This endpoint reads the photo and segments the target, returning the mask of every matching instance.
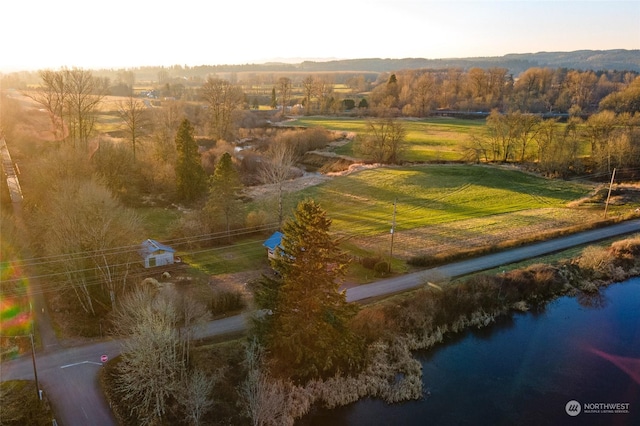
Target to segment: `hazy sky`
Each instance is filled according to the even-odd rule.
[[[569,51],[583,49],[640,49],[640,0],[612,1],[580,0],[440,0],[229,0],[182,0],[161,2],[157,0],[113,0],[109,1],[75,0],[0,0],[0,71],[64,67],[115,68],[154,65],[186,65],[260,63],[273,60],[304,59],[397,58],[409,57],[440,58],[487,56],[545,51]]]

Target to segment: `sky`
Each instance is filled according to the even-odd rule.
[[[147,66],[239,64],[287,61],[374,58],[457,58],[551,51],[622,49],[640,49],[640,0],[610,1],[588,0],[299,0],[183,0],[162,2],[157,0],[113,0],[109,1],[73,0],[1,0],[0,5],[0,72],[78,67],[91,69]]]

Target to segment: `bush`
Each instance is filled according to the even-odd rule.
[[[246,227],[252,229],[258,229],[262,227],[267,224],[268,218],[268,214],[263,210],[256,211],[252,211],[248,213],[246,221]]]
[[[301,130],[288,130],[278,133],[274,139],[274,143],[284,143],[294,147],[297,156],[302,157],[306,152],[324,148],[331,140],[331,133],[327,130],[320,127],[316,128]]]
[[[351,327],[355,333],[363,337],[367,343],[371,343],[385,337],[390,338],[393,334],[393,327],[391,327],[383,306],[373,306],[360,310],[358,313],[351,321]]]
[[[210,307],[211,313],[214,315],[219,315],[242,310],[246,305],[244,298],[241,292],[227,289],[220,289],[215,292],[211,300]]]
[[[41,402],[36,394],[35,382],[24,380],[14,380],[12,381],[5,381],[0,384],[0,400],[2,404],[0,419],[0,424],[9,426],[12,425],[52,425],[52,415],[49,403],[45,396]]]
[[[436,260],[434,256],[424,254],[426,255],[420,255],[412,257],[411,258],[407,260],[407,264],[411,266],[418,267],[426,267],[434,265],[436,262]]]
[[[377,263],[376,263],[374,267],[374,271],[376,275],[381,277],[386,275],[389,271],[389,263],[385,261],[381,261]]]
[[[589,277],[595,279],[599,279],[607,276],[614,264],[615,259],[612,251],[607,248],[596,246],[589,246],[583,251],[582,255],[578,258],[577,263],[581,270]]]
[[[626,269],[630,269],[634,267],[636,263],[636,259],[640,258],[640,238],[637,237],[615,242],[611,245],[611,253],[616,259],[616,264]]]
[[[381,257],[375,256],[377,257],[363,257],[360,262],[362,265],[364,267],[371,270],[374,270],[376,264],[382,261]]]

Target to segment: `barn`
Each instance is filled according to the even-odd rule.
[[[174,263],[174,257],[175,249],[151,239],[148,239],[142,243],[139,253],[143,260],[144,267],[147,268],[158,266],[170,265]]]

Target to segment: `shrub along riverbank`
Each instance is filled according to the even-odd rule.
[[[288,423],[293,424],[295,418],[303,416],[315,405],[331,408],[350,403],[367,396],[380,398],[388,402],[418,399],[423,395],[421,366],[411,351],[427,349],[443,341],[447,334],[460,332],[470,327],[485,327],[494,322],[497,317],[542,306],[555,298],[565,295],[577,297],[583,304],[596,304],[600,301],[599,288],[640,274],[640,236],[615,242],[608,247],[589,246],[576,258],[551,265],[535,264],[528,267],[496,275],[480,274],[472,276],[462,282],[430,284],[418,290],[363,307],[351,325],[365,337],[370,346],[368,369],[355,377],[338,377],[323,381],[313,381],[304,386],[289,385]]]

